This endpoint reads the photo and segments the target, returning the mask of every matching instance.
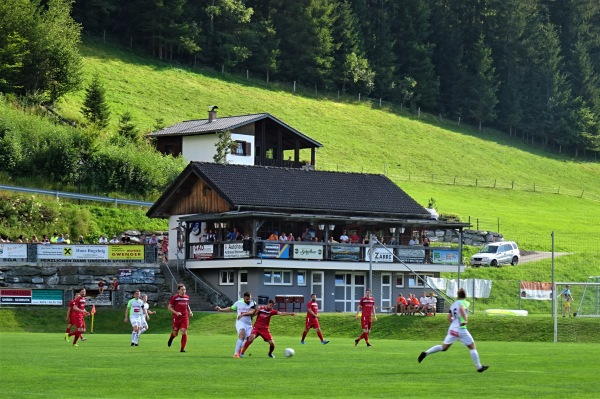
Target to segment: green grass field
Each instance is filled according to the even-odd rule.
[[[266,357],[268,344],[256,340],[243,359],[232,359],[235,335],[207,335],[197,329],[190,333],[186,353],[179,353],[179,338],[170,349],[165,345],[169,334],[143,334],[138,348],[129,346],[130,334],[88,334],[88,340],[76,347],[64,342],[61,333],[0,333],[2,397],[35,398],[209,398],[345,398],[372,397],[379,398],[402,397],[494,398],[507,397],[560,397],[587,398],[596,397],[600,387],[599,344],[562,344],[477,341],[482,363],[491,366],[484,374],[477,373],[467,350],[457,343],[446,352],[429,356],[419,365],[416,359],[420,352],[439,342],[435,341],[407,341],[371,339],[373,346],[368,348],[362,343],[357,348],[350,338],[332,338],[330,344],[322,346],[312,331],[303,347],[296,337],[276,336],[276,359]],[[283,351],[287,346],[296,349],[296,357],[284,358]],[[439,334],[441,340],[445,333],[443,329]]]

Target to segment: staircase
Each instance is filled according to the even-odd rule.
[[[176,264],[167,265],[163,263],[161,269],[165,277],[165,287],[170,288],[172,296],[177,292],[177,284],[184,283],[187,289],[187,294],[190,299],[190,308],[194,311],[213,311],[216,305],[223,306],[231,301],[224,295],[209,285],[189,270],[184,268],[181,263],[178,268]]]

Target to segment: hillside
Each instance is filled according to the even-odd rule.
[[[106,88],[112,115],[111,129],[115,129],[117,117],[128,110],[132,115],[134,124],[147,133],[159,118],[169,125],[185,120],[206,118],[206,106],[218,104],[220,116],[268,112],[325,145],[317,154],[317,169],[385,173],[422,204],[434,198],[441,213],[455,214],[479,228],[498,231],[520,243],[522,250],[551,250],[551,231],[556,232],[556,249],[578,254],[555,259],[557,279],[580,280],[600,273],[600,247],[597,243],[600,217],[600,164],[552,154],[498,131],[481,131],[453,122],[440,122],[427,115],[417,116],[386,105],[380,108],[378,102],[349,102],[299,89],[294,95],[291,87],[274,85],[207,70],[190,70],[138,56],[126,50],[89,40],[82,47],[86,83],[97,73]],[[518,279],[550,280],[551,271],[550,260],[512,268],[471,270],[467,275],[503,280],[515,292]],[[84,95],[84,89],[68,96],[58,105],[60,113],[71,119],[81,119],[80,110]]]

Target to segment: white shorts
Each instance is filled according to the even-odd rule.
[[[252,329],[252,325],[250,324],[244,323],[243,321],[237,320],[236,323],[236,332],[238,333],[238,337],[240,333],[243,329],[245,332],[245,337],[248,337],[251,333]]]
[[[464,346],[468,346],[474,343],[474,340],[471,335],[467,329],[460,329],[456,330],[449,330],[448,333],[443,342],[444,344],[449,345],[459,340]]]
[[[146,329],[148,328],[148,324],[146,319],[143,315],[141,318],[141,326],[142,328],[146,328]]]
[[[142,317],[139,315],[130,315],[129,320],[130,318],[130,322],[133,327],[141,327],[142,325]]]

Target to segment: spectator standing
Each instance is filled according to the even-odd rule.
[[[119,241],[116,235],[114,235],[112,239],[109,242],[109,244],[119,244]]]
[[[178,336],[180,331],[182,335],[181,339],[180,352],[185,352],[185,349],[187,341],[187,332],[189,324],[189,317],[193,317],[193,313],[189,305],[189,296],[186,295],[186,288],[184,284],[178,284],[178,293],[171,298],[168,305],[168,309],[172,314],[172,326],[173,330],[168,341],[168,347],[170,347],[174,338]]]
[[[131,239],[129,235],[126,233],[125,233],[121,240],[122,244],[129,244],[131,243]]]
[[[108,240],[105,234],[102,234],[98,241],[99,244],[108,244]]]
[[[59,244],[63,244],[64,242],[64,236],[61,232],[61,235],[60,233],[56,239],[55,243]]]
[[[32,234],[31,241],[29,242],[34,243],[39,243],[39,241],[37,235],[34,234],[33,236]]]
[[[228,233],[226,237],[226,240],[229,241],[235,241],[239,239],[240,235],[240,234],[237,228],[233,226],[233,230]]]
[[[295,317],[295,313],[281,312],[273,308],[275,304],[274,299],[269,299],[267,306],[263,306],[259,307],[255,323],[251,333],[243,347],[239,357],[243,357],[247,349],[253,342],[257,335],[261,337],[265,341],[269,343],[269,348],[268,357],[274,358],[273,352],[275,348],[275,344],[269,328],[270,324],[270,320],[273,315],[287,316],[291,316]]]
[[[80,235],[77,242],[79,244],[83,244],[85,243],[84,238],[82,235]]]
[[[358,243],[360,241],[360,237],[358,235],[356,231],[353,231],[350,236],[349,239],[351,243]]]
[[[422,244],[425,248],[425,254],[424,263],[432,263],[431,255],[430,242],[429,238],[424,235],[422,237]]]
[[[409,241],[409,246],[415,246],[419,244],[418,240],[417,238],[413,236]]]
[[[302,241],[311,241],[312,237],[311,233],[309,229],[310,228],[306,228],[304,232],[302,233],[301,238]]]
[[[49,239],[47,235],[43,235],[41,243],[44,245],[50,245],[50,243]]]
[[[457,292],[458,299],[451,306],[447,318],[450,323],[447,335],[442,344],[434,346],[419,355],[418,360],[419,364],[428,355],[442,351],[446,351],[455,341],[460,341],[463,345],[468,347],[470,351],[470,355],[478,372],[483,372],[490,367],[481,364],[479,355],[473,338],[467,329],[468,319],[468,311],[469,303],[466,299],[466,292],[461,288]]]
[[[274,231],[269,237],[267,240],[272,241],[278,241],[279,239],[278,231]]]
[[[290,232],[288,235],[287,239],[289,239],[287,240],[291,242],[295,241],[295,239],[294,235]]]
[[[284,233],[286,232],[282,232],[280,236],[279,234],[279,240],[282,241],[288,241],[288,238],[286,234]]]
[[[347,243],[349,242],[349,238],[345,229],[340,237],[339,242],[342,243]]]
[[[168,247],[169,243],[168,236],[164,236],[161,242],[161,250],[163,257],[164,262],[167,263],[168,263]]]
[[[49,241],[50,241],[51,244],[55,244],[57,243],[58,237],[59,237],[57,232],[54,232],[52,236]]]
[[[154,250],[155,260],[158,261],[157,252],[158,254],[158,240],[155,233],[154,235],[154,232],[148,240],[148,245],[151,245]]]
[[[63,243],[66,244],[71,244],[71,241],[69,237],[69,234],[64,234],[64,238]]]
[[[319,322],[318,317],[318,309],[319,307],[316,298],[316,294],[312,293],[311,296],[311,300],[307,304],[307,313],[305,323],[305,328],[301,340],[300,344],[305,344],[304,340],[310,328],[314,328],[320,340],[323,345],[324,345],[330,342],[324,339],[321,331]]]
[[[239,359],[241,350],[252,331],[252,317],[256,311],[256,302],[252,300],[250,292],[245,292],[242,299],[239,300],[229,307],[223,308],[218,306],[214,309],[220,312],[225,312],[236,311],[237,313],[236,324],[235,324],[238,335],[238,340],[237,340],[233,357]]]
[[[369,334],[372,328],[372,322],[377,320],[375,308],[375,301],[371,294],[371,290],[367,289],[364,297],[362,297],[357,308],[356,318],[361,320],[361,325],[363,333],[355,340],[355,346],[357,346],[360,340],[364,338],[367,346],[370,347],[371,345],[369,341]]]

